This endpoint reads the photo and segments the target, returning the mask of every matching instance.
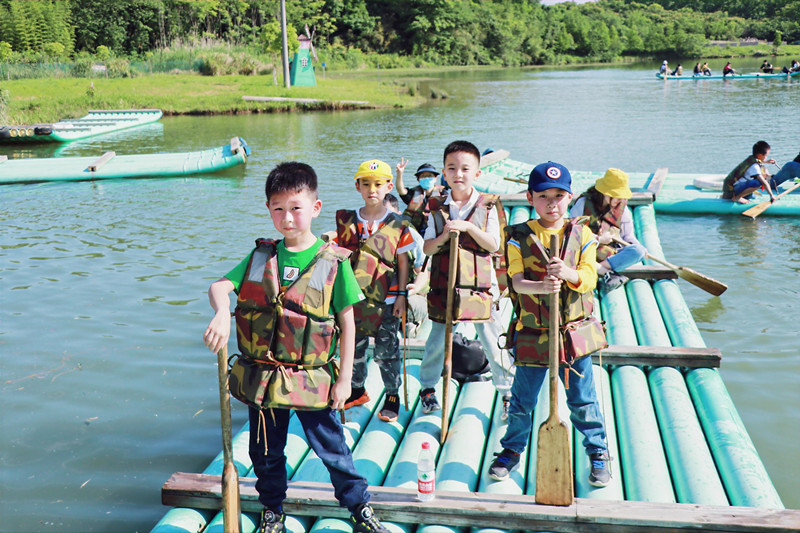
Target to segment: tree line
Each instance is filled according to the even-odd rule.
[[[788,42],[800,39],[800,0],[654,0],[645,4],[628,0],[604,0],[583,4],[565,3],[547,7],[534,0],[286,0],[288,22],[299,31],[307,25],[314,31],[316,48],[330,51],[355,49],[366,54],[389,54],[418,58],[427,63],[446,65],[523,65],[592,60],[609,61],[625,56],[698,56],[708,40],[727,40],[747,37]],[[188,44],[209,40],[255,48],[263,52],[273,38],[280,0],[0,0],[0,60],[66,60],[80,53],[94,53],[101,47],[117,56],[136,58],[180,43]]]

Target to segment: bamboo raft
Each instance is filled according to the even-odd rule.
[[[418,402],[418,360],[409,360],[409,411],[402,408],[397,422],[381,422],[376,414],[384,399],[378,366],[372,365],[366,385],[371,402],[346,411],[345,435],[357,468],[371,486],[373,507],[391,531],[454,532],[467,525],[475,532],[526,531],[658,532],[695,530],[795,532],[800,528],[800,511],[785,509],[740,418],[717,369],[722,358],[718,350],[706,347],[675,280],[654,265],[644,265],[636,279],[600,298],[595,312],[607,323],[610,348],[593,355],[598,397],[606,420],[612,478],[608,487],[594,488],[587,483],[589,464],[577,434],[570,426],[576,502],[566,507],[535,505],[537,429],[547,416],[548,385],[543,385],[534,417],[531,440],[517,467],[505,481],[492,481],[486,472],[507,426],[500,420],[501,402],[491,382],[451,383],[449,437],[440,447],[440,412],[424,415]],[[290,487],[285,505],[287,531],[351,531],[347,510],[337,506],[325,467],[307,445],[298,419],[292,416],[286,450]],[[151,533],[222,532],[220,476],[223,464],[221,453],[201,474],[175,473],[162,487],[162,503],[173,506],[155,526]],[[246,424],[233,440],[233,457],[241,479],[242,532],[254,531],[258,525],[258,504],[248,453],[249,429]],[[416,501],[416,456],[425,440],[437,456],[436,500],[424,503]],[[645,203],[633,209],[637,236],[654,256],[663,257],[652,206]],[[529,207],[506,207],[510,223],[523,222],[532,216]],[[410,342],[411,357],[422,358],[423,340]],[[566,396],[559,387],[560,418],[567,420]],[[505,300],[500,310],[507,321],[511,310]]]

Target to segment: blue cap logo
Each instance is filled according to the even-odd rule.
[[[558,167],[552,166],[547,169],[546,174],[549,178],[556,180],[560,178],[561,176],[561,171]]]

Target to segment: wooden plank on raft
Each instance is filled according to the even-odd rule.
[[[661,167],[656,170],[653,176],[648,185],[647,190],[651,192],[654,198],[658,196],[668,173],[668,167]]]
[[[510,152],[503,149],[499,149],[482,156],[481,155],[480,162],[480,168],[483,168],[497,162],[507,158],[510,154]]]
[[[625,269],[622,274],[631,279],[650,279],[654,280],[667,279],[677,279],[678,277],[677,273],[672,269],[659,265],[639,265],[637,266],[632,266]]]
[[[114,151],[107,152],[97,159],[87,167],[87,170],[91,172],[95,172],[111,160],[115,155]]]
[[[237,136],[230,139],[230,149],[232,154],[237,154],[240,149],[241,149],[241,142],[240,138]]]
[[[416,489],[370,486],[371,505],[383,521],[418,524],[423,523],[457,526],[496,527],[500,523],[504,529],[589,533],[659,533],[689,531],[773,533],[796,533],[800,524],[800,510],[780,510],[756,508],[622,501],[608,501],[577,498],[571,506],[537,505],[531,495],[506,495],[486,493],[437,491],[435,499],[429,502],[418,502]],[[201,474],[176,473],[162,486],[162,501],[165,505],[206,509],[219,509],[221,504],[221,477]],[[283,508],[288,514],[348,518],[349,512],[334,497],[332,485],[318,482],[290,482]],[[255,489],[255,478],[240,478],[241,509],[246,512],[257,512],[262,508]]]

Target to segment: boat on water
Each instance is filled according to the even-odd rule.
[[[667,75],[657,72],[656,77],[663,80],[697,80],[720,79],[783,79],[800,78],[800,71],[786,73],[777,73],[769,74],[756,72],[752,73],[729,75],[687,75],[683,76],[673,75]]]
[[[721,361],[720,351],[707,347],[675,280],[644,275],[598,298],[596,313],[607,324],[610,347],[593,356],[596,387],[607,428],[612,478],[609,485],[598,489],[587,484],[589,464],[581,445],[581,435],[570,428],[576,502],[566,507],[535,505],[537,430],[548,414],[548,386],[542,388],[533,421],[531,439],[518,467],[504,481],[493,481],[486,472],[507,426],[501,419],[502,401],[491,382],[450,383],[452,393],[442,407],[449,410],[451,423],[446,441],[440,445],[440,412],[423,414],[419,402],[418,360],[424,351],[425,327],[409,343],[407,408],[401,408],[398,420],[390,423],[377,419],[384,392],[379,370],[373,363],[366,386],[371,402],[347,410],[344,431],[357,468],[371,486],[372,504],[384,524],[393,531],[454,532],[467,525],[474,531],[671,531],[704,529],[710,531],[796,531],[800,521],[800,511],[785,509],[740,418],[717,368]],[[326,468],[308,446],[298,419],[292,416],[286,450],[290,486],[285,504],[287,531],[351,531],[347,511],[336,504]],[[162,503],[173,506],[152,529],[152,533],[223,531],[220,509],[223,460],[221,452],[201,474],[175,473],[162,488]],[[233,440],[233,460],[240,476],[242,532],[257,529],[259,508],[248,453],[249,428],[246,424]],[[429,442],[436,457],[436,500],[423,503],[416,502],[417,458],[422,442]],[[632,207],[638,238],[654,256],[663,257],[652,204],[643,201]],[[532,218],[529,205],[505,206],[508,223],[520,223]],[[569,424],[563,387],[559,387],[560,418]],[[501,300],[501,315],[508,321],[512,312],[508,300]],[[500,158],[485,165],[485,171],[501,162]],[[468,324],[462,333],[475,334]],[[488,183],[483,175],[479,189]]]
[[[42,123],[30,125],[8,126],[0,126],[0,144],[60,142],[68,142],[139,126],[158,121],[162,116],[162,111],[158,109],[130,110],[90,110],[87,115],[76,119],[64,119],[54,123]]]
[[[742,204],[721,198],[721,183],[726,174],[705,174],[669,173],[665,167],[652,172],[628,172],[630,183],[634,196],[629,203],[652,203],[656,213],[738,215],[761,202],[770,200],[768,194],[756,193],[748,204]],[[528,176],[534,165],[510,159],[507,152],[500,151],[500,155],[490,159],[491,164],[486,165],[476,183],[476,188],[498,194],[511,194],[523,192],[526,188]],[[760,216],[800,216],[800,188],[782,197]],[[604,171],[572,171],[573,189],[577,195],[594,185],[595,181],[603,176]],[[523,194],[505,205],[527,204]],[[794,184],[790,181],[779,186],[779,193],[788,189]]]
[[[215,172],[245,163],[250,153],[250,148],[244,140],[235,136],[229,143],[220,147],[198,151],[175,153],[120,155],[110,152],[91,157],[71,157],[8,159],[4,156],[0,156],[0,184],[33,183],[51,181],[72,181],[154,177],[176,177]]]

